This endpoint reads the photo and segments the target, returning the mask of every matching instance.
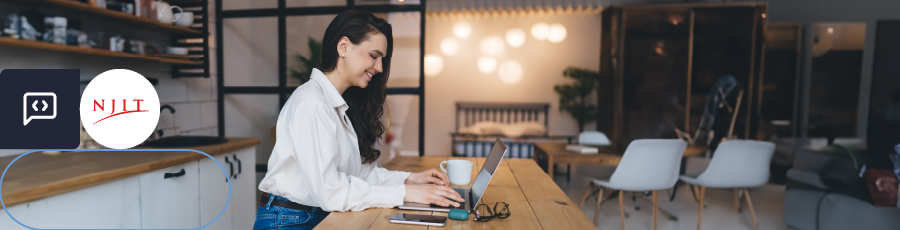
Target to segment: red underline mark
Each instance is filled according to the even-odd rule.
[[[135,110],[131,111],[126,111],[118,113],[116,113],[101,119],[94,123],[95,124],[101,121],[111,117],[119,115],[128,113],[141,112],[149,112],[149,110]]]

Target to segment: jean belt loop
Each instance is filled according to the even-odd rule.
[[[275,195],[273,194],[269,194],[269,199],[265,206],[266,210],[269,210],[271,206],[272,201],[275,199]]]

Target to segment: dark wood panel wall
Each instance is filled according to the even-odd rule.
[[[697,127],[713,83],[723,75],[732,75],[737,79],[743,92],[742,101],[735,124],[734,134],[743,139],[757,139],[762,90],[762,72],[763,68],[767,3],[739,3],[705,4],[665,4],[610,6],[602,11],[601,46],[601,71],[609,80],[608,84],[602,85],[598,96],[600,113],[597,129],[606,133],[618,144],[625,146],[633,140],[647,138],[677,138],[676,128],[693,134]],[[729,116],[721,116],[721,110],[714,126],[717,139],[723,137],[733,119]],[[734,106],[738,92],[737,88],[726,100]]]

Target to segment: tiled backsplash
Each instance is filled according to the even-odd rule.
[[[167,110],[161,112],[158,127],[164,131],[164,136],[168,136],[177,134],[184,135],[217,135],[217,114],[215,86],[215,78],[189,78],[175,79],[169,78],[159,78],[159,83],[156,87],[160,98],[161,105],[169,104],[175,109],[176,113],[172,114]]]

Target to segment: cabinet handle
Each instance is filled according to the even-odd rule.
[[[238,174],[240,174],[242,170],[241,161],[235,156],[237,155],[233,155],[234,162],[235,161],[236,161],[238,165],[238,173],[234,175],[234,179],[236,179]]]
[[[224,158],[225,162],[229,164],[229,175],[227,177],[232,177],[234,174],[234,170],[233,163],[230,161],[229,160],[227,156]],[[227,178],[226,179],[227,182]]]
[[[166,179],[176,177],[180,177],[185,175],[186,173],[184,169],[181,169],[179,172],[175,173],[164,173],[164,179]]]

